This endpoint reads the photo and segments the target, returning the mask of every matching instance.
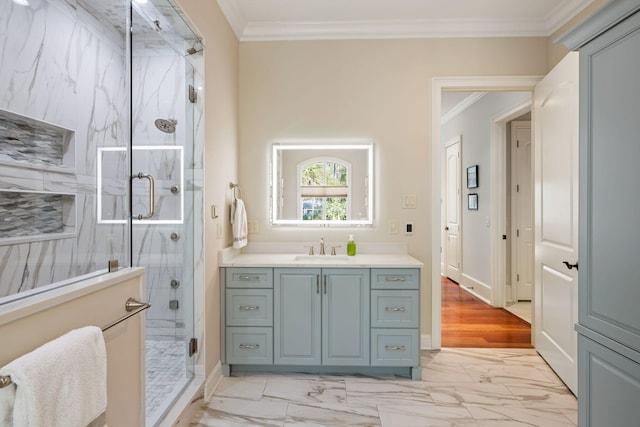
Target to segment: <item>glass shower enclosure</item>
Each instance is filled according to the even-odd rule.
[[[202,43],[175,4],[168,0],[3,0],[0,7],[0,305],[93,275],[105,274],[110,260],[118,260],[120,266],[144,266],[147,297],[152,306],[146,313],[147,425],[156,425],[193,377],[197,346],[194,329],[194,289],[203,282],[202,105]]]

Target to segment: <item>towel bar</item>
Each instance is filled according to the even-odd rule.
[[[143,302],[138,301],[134,298],[129,298],[125,303],[125,309],[128,313],[115,321],[101,328],[103,332],[111,328],[133,316],[151,307],[151,304]],[[10,376],[0,376],[0,389],[10,385],[12,381]]]

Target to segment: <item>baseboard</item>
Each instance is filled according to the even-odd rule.
[[[431,336],[430,334],[421,334],[420,337],[420,349],[423,350],[433,350]]]
[[[204,389],[205,391],[205,401],[209,402],[218,387],[223,377],[222,372],[222,366],[220,360],[218,362],[212,371],[208,376],[206,380]]]
[[[463,273],[462,275],[462,279],[460,284],[460,288],[469,293],[475,296],[487,304],[491,305],[491,299],[486,296],[491,294],[491,288],[490,286],[475,279],[474,278]]]

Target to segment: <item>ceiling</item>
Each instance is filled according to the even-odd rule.
[[[406,38],[467,37],[548,36],[595,0],[216,0],[240,40],[302,40],[327,39]]]

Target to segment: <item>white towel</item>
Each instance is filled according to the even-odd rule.
[[[248,239],[247,237],[248,231],[247,217],[244,202],[238,197],[231,206],[231,218],[233,241],[233,248],[241,248],[247,245]]]
[[[107,400],[106,374],[107,369],[106,350],[101,328],[90,326],[74,330],[14,360],[0,370],[0,375],[11,375],[12,384],[0,390],[0,420],[2,426],[39,427],[86,427],[106,410]]]

